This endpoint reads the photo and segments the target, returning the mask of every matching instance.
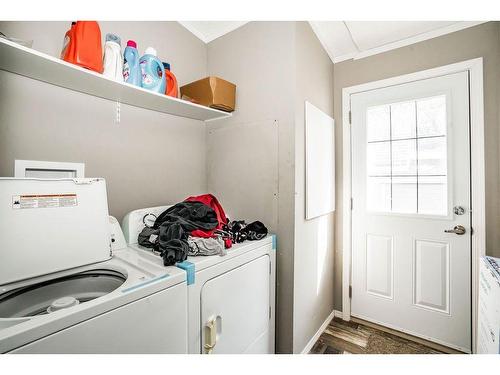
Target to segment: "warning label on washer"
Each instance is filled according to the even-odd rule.
[[[12,203],[12,208],[15,209],[45,208],[51,208],[66,207],[77,206],[77,195],[72,193],[67,194],[52,194],[30,195],[23,195],[13,196]]]

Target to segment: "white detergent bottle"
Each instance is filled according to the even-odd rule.
[[[123,80],[123,63],[121,51],[121,41],[119,37],[113,34],[107,34],[104,48],[103,67],[104,67],[103,74],[105,76],[120,82],[124,81]]]
[[[149,46],[146,50],[144,55],[140,58],[139,63],[141,68],[142,78],[142,87],[155,92],[164,94],[166,86],[166,79],[165,74],[164,67],[160,59],[158,59],[156,50]]]

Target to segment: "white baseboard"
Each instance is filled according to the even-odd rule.
[[[343,319],[343,312],[338,310],[334,310],[334,316],[339,318]]]
[[[307,354],[312,348],[330,322],[339,312],[341,317],[342,316],[342,312],[335,310],[333,310],[326,319],[315,334],[313,336],[301,352],[301,354]]]

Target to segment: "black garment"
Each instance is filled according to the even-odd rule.
[[[249,240],[258,240],[262,239],[267,236],[268,232],[267,228],[262,222],[258,221],[254,221],[246,226],[242,229],[242,232],[246,233],[248,241]]]
[[[259,221],[255,221],[249,224],[242,220],[238,221],[233,221],[228,223],[228,225],[223,229],[231,234],[231,238],[234,243],[240,243],[246,240],[259,240],[264,238],[268,234],[268,230],[263,223]]]
[[[218,223],[217,217],[215,211],[208,206],[200,202],[194,201],[182,202],[171,207],[158,216],[152,228],[145,227],[139,235],[138,240],[139,244],[146,247],[153,248],[160,252],[165,266],[173,265],[177,262],[184,261],[187,257],[189,247],[187,239],[191,231],[198,229],[207,230],[211,230],[217,227]]]
[[[152,227],[146,227],[139,233],[138,238],[138,242],[141,246],[158,250],[157,246],[158,244],[159,229],[157,227],[156,229]]]

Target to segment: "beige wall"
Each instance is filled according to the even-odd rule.
[[[334,96],[335,100],[334,109],[336,124],[336,178],[337,182],[335,259],[335,308],[341,311],[342,305],[341,295],[342,277],[342,205],[342,88],[373,81],[423,70],[479,57],[484,57],[485,144],[486,158],[486,236],[487,254],[500,257],[500,199],[499,158],[500,84],[500,22],[490,22],[478,26],[363,59],[346,61],[334,65]]]
[[[125,105],[121,105],[121,123],[115,123],[115,103],[9,73],[0,70],[0,176],[13,176],[14,159],[28,159],[57,161],[84,162],[87,176],[106,177],[108,190],[110,213],[120,220],[126,212],[137,208],[176,202],[191,194],[204,193],[207,188],[205,167],[206,161],[206,136],[204,123]],[[150,45],[156,48],[161,59],[171,62],[173,70],[181,84],[206,76],[206,45],[176,22],[100,22],[103,39],[106,32],[113,32],[122,37],[122,46],[129,38],[137,41],[140,52]],[[64,34],[70,22],[0,22],[0,31],[10,36],[34,40],[33,48],[55,56],[59,54]]]
[[[311,219],[305,221],[305,124],[304,101],[308,101],[329,115],[333,117],[333,91],[334,85],[333,78],[333,64],[314,33],[307,22],[297,22],[295,28],[296,82],[295,111],[295,235],[294,256],[294,338],[293,345],[295,354],[301,352],[333,310],[334,296],[333,274],[334,264],[334,213]]]
[[[207,124],[208,138],[208,189],[217,193],[229,211],[235,213],[237,217],[262,220],[277,236],[277,309],[276,313],[277,335],[276,347],[278,352],[291,353],[293,349],[293,290],[294,182],[294,81],[294,22],[250,22],[242,27],[208,44],[208,74],[222,76],[237,85],[237,108],[231,119]],[[252,179],[248,177],[247,173],[255,172]]]

